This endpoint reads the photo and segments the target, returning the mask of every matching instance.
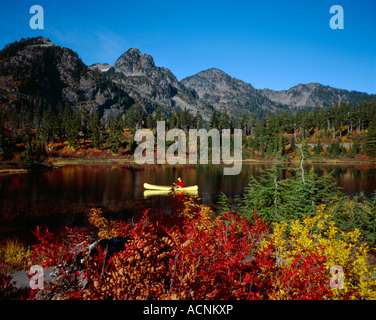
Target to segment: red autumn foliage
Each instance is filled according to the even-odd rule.
[[[129,233],[129,240],[122,251],[112,257],[107,264],[104,264],[104,253],[92,261],[87,273],[89,287],[81,293],[84,299],[229,299],[250,298],[252,294],[252,284],[244,280],[247,273],[257,269],[252,267],[252,252],[256,251],[256,245],[269,230],[267,226],[255,216],[256,225],[252,226],[245,220],[236,215],[228,213],[221,217],[216,223],[208,224],[207,217],[201,210],[201,206],[197,206],[189,213],[194,214],[194,218],[189,218],[181,214],[176,214],[169,216],[151,215],[146,212],[143,217]]]
[[[332,296],[332,292],[329,287],[328,274],[324,266],[326,261],[326,257],[319,254],[315,251],[303,257],[298,254],[297,258],[290,264],[283,264],[279,265],[276,260],[271,258],[274,248],[272,244],[257,253],[256,265],[261,265],[263,278],[262,285],[268,288],[267,295],[262,298],[277,300],[283,299],[302,300],[318,300],[330,298]]]
[[[65,240],[49,231],[46,226],[43,230],[38,226],[33,233],[39,241],[39,243],[32,246],[32,251],[31,262],[34,264],[38,264],[45,268],[47,267],[51,267],[66,263],[70,260],[79,252],[89,244],[88,236],[83,232],[78,232],[76,228],[71,228],[65,227],[67,235]]]
[[[14,290],[14,285],[12,281],[10,276],[0,273],[0,300],[5,299],[12,294],[13,288]]]
[[[315,251],[296,256],[295,260],[288,264],[284,264],[275,259],[275,247],[272,242],[262,241],[271,234],[268,227],[255,213],[253,223],[230,212],[214,218],[208,208],[187,197],[175,197],[172,202],[172,213],[160,212],[156,213],[146,210],[139,221],[132,228],[119,222],[106,220],[101,214],[100,210],[94,209],[89,213],[89,221],[98,228],[98,238],[90,240],[112,240],[107,236],[116,237],[120,236],[127,240],[119,252],[109,254],[108,245],[98,246],[95,254],[88,249],[89,237],[84,233],[80,233],[73,229],[67,229],[68,235],[67,240],[56,237],[47,230],[36,229],[36,235],[41,243],[33,247],[33,258],[35,262],[46,266],[59,265],[60,275],[56,283],[45,288],[44,298],[87,299],[260,299],[323,299],[330,298],[332,293],[329,287],[329,273],[324,266],[326,258]],[[80,268],[75,261],[79,255],[81,263]]]

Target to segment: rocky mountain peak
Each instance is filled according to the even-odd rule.
[[[192,105],[197,97],[197,94],[192,90],[188,90],[179,82],[175,76],[169,69],[162,67],[157,67],[154,62],[153,58],[147,54],[142,54],[139,49],[131,48],[119,57],[112,68],[106,74],[110,79],[122,87],[140,104],[150,104],[150,102],[156,105],[160,105],[170,109],[175,106],[194,110],[197,108]]]
[[[40,36],[41,37],[27,38],[23,38],[19,41],[17,41],[13,43],[11,43],[5,46],[5,48],[19,44],[30,45],[30,46],[34,45],[51,46],[55,46],[51,41],[50,39]]]
[[[231,78],[228,74],[221,70],[216,68],[211,68],[201,71],[194,75],[186,78],[181,81],[186,81],[194,79],[196,81],[206,81],[210,82],[215,81],[225,81]]]
[[[294,108],[310,108],[321,105],[325,106],[345,100],[354,105],[370,97],[365,93],[337,89],[317,83],[299,84],[287,90],[277,91],[266,89],[256,89],[250,84],[231,76],[219,69],[213,67],[179,81],[169,69],[156,66],[151,55],[141,53],[139,49],[132,48],[122,54],[113,66],[106,64],[97,64],[87,67],[73,50],[53,44],[48,38],[38,37],[24,39],[7,45],[0,52],[0,108],[4,107],[13,109],[19,106],[62,108],[66,104],[76,107],[105,111],[120,105],[123,109],[135,103],[150,113],[159,106],[166,112],[171,112],[176,108],[187,109],[193,112],[201,111],[204,117],[209,118],[214,108],[221,111],[226,109],[231,116],[239,117],[245,112],[254,113],[256,117],[262,117],[268,112],[278,112]]]
[[[264,96],[274,102],[288,106],[290,108],[313,108],[317,106],[328,106],[337,102],[346,101],[352,104],[357,104],[359,101],[368,99],[368,94],[360,92],[351,92],[347,90],[338,89],[320,84],[320,83],[313,82],[306,84],[299,84],[287,90],[276,91],[267,89],[259,90]]]
[[[92,70],[94,70],[102,72],[107,72],[112,66],[109,64],[105,63],[101,64],[103,63],[96,63],[88,67]]]
[[[206,77],[210,77],[214,75],[223,77],[228,75],[223,71],[217,68],[211,68],[204,70],[197,74]]]
[[[48,38],[41,37],[37,37],[35,38],[23,38],[19,41],[16,41],[12,43],[8,44],[1,50],[1,54],[0,58],[8,58],[15,55],[22,55],[28,52],[42,48],[56,47],[56,45],[51,42]]]
[[[34,45],[49,46],[54,46],[56,45],[52,43],[50,39],[42,37],[38,37],[34,39]]]
[[[264,109],[275,110],[277,106],[276,104],[266,99],[250,84],[232,77],[220,69],[215,68],[211,68],[200,72],[195,75],[186,78],[181,81],[187,88],[195,90],[199,96],[201,103],[205,106],[213,107],[220,110],[228,109],[229,113],[235,116],[241,114],[246,110],[252,112],[259,107]]]
[[[149,55],[145,54],[141,54],[138,48],[131,48],[123,54],[118,58],[114,65],[115,71],[123,73],[125,75],[131,75],[144,74],[148,69],[152,69],[156,68],[153,58]]]
[[[130,97],[122,90],[104,76],[88,68],[82,61],[75,52],[70,49],[56,45],[46,38],[39,37],[24,39],[10,44],[0,51],[0,98],[0,107],[9,108],[16,108],[21,105],[26,106],[44,108],[50,107],[58,109],[68,104],[74,108],[81,106],[91,110],[103,110],[121,102],[125,105],[134,103]]]
[[[238,88],[245,91],[254,89],[252,88],[254,87],[250,84],[232,77],[223,71],[219,69],[215,68],[209,68],[211,69],[204,70],[192,76],[185,78],[181,82],[188,87],[194,87],[198,93],[202,87],[210,87],[215,88],[222,91],[233,90],[234,88]]]

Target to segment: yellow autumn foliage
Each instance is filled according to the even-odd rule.
[[[361,235],[360,231],[357,229],[351,232],[344,232],[339,230],[334,221],[331,220],[331,214],[324,214],[325,208],[325,204],[317,206],[317,214],[313,216],[304,218],[303,221],[297,220],[285,221],[275,224],[270,239],[263,239],[263,248],[271,243],[275,246],[274,256],[278,265],[288,266],[298,257],[306,257],[316,250],[321,255],[326,257],[325,267],[328,272],[328,284],[330,280],[330,270],[332,266],[340,266],[343,271],[343,281],[340,288],[331,289],[335,299],[343,299],[344,297],[352,299],[376,299],[376,267],[369,264],[368,260],[370,252],[369,246],[359,240]]]
[[[28,266],[30,259],[31,253],[30,248],[26,247],[20,242],[16,239],[6,239],[0,246],[0,262],[5,264],[9,269],[20,268],[22,269]]]
[[[121,226],[120,222],[119,221],[115,221],[109,220],[103,217],[103,214],[101,209],[97,208],[92,208],[88,214],[90,224],[97,228],[98,228],[98,235],[99,239],[110,239],[115,237],[118,236],[118,230]]]
[[[196,219],[198,212],[200,216],[200,224],[198,227],[199,230],[209,230],[213,228],[217,225],[220,216],[215,216],[211,208],[200,203],[201,198],[195,196],[185,197],[183,204],[181,214],[191,219]]]

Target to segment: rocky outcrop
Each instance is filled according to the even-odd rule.
[[[49,39],[38,37],[39,38],[24,39],[6,46],[0,53],[0,90],[1,96],[0,105],[4,107],[17,108],[30,106],[42,108],[51,107],[56,109],[63,108],[68,104],[73,108],[81,106],[91,110],[99,110],[100,112],[116,104],[120,104],[125,107],[130,105],[134,102],[125,91],[109,80],[100,72],[88,68],[81,60],[76,53],[69,49],[54,45]]]
[[[152,103],[163,106],[170,110],[175,106],[187,107],[193,111],[200,107],[196,104],[198,96],[196,92],[191,89],[187,89],[184,85],[180,83],[169,69],[156,66],[152,57],[146,54],[142,54],[138,49],[132,48],[119,57],[113,67],[105,74],[112,80],[126,90],[135,100]]]
[[[259,91],[267,98],[276,103],[284,104],[290,108],[313,108],[317,106],[328,106],[342,101],[346,101],[352,104],[357,104],[362,100],[368,100],[369,95],[361,92],[351,91],[333,88],[329,86],[325,86],[318,83],[311,83],[307,84],[300,84],[287,90],[276,91],[265,89]]]
[[[338,89],[316,83],[300,84],[287,90],[275,91],[268,89],[256,89],[250,84],[232,77],[219,69],[213,68],[199,72],[195,75],[183,79],[181,83],[188,88],[193,89],[198,93],[201,104],[222,110],[226,107],[230,114],[236,116],[245,112],[253,112],[258,116],[262,116],[266,111],[275,112],[296,108],[307,109],[313,108],[317,106],[329,106],[338,102],[346,101],[352,104],[357,105],[360,101],[369,99],[369,95],[361,92]]]
[[[112,67],[111,65],[106,63],[102,64],[101,63],[98,63],[94,64],[88,67],[90,68],[90,69],[102,72],[106,72]]]
[[[223,71],[215,68],[211,68],[200,72],[195,75],[185,78],[180,82],[189,88],[193,89],[198,93],[200,100],[203,105],[223,111],[226,108],[230,114],[237,116],[241,115],[244,111],[254,112],[260,109],[272,111],[278,110],[281,106],[267,98],[250,84],[232,77],[227,74]]]

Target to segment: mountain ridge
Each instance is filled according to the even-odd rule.
[[[229,109],[229,114],[235,115],[245,111],[254,112],[259,108],[264,109],[268,109],[271,111],[277,111],[280,107],[278,104],[273,102],[266,98],[250,84],[238,79],[232,77],[220,69],[215,68],[211,68],[202,71],[192,76],[182,79],[181,82],[187,87],[193,89],[198,93],[201,103],[206,106],[217,109],[222,112],[226,109]]]
[[[153,57],[135,48],[130,48],[121,55],[113,65],[99,63],[88,66],[82,62],[78,55],[70,49],[56,45],[46,38],[39,37],[24,39],[6,45],[0,52],[0,105],[12,105],[15,99],[22,98],[24,105],[29,98],[29,105],[41,98],[44,104],[59,105],[70,104],[73,108],[78,104],[85,104],[101,111],[115,107],[127,108],[136,103],[148,113],[153,113],[159,105],[167,113],[173,112],[176,108],[187,109],[193,113],[201,112],[207,120],[215,108],[221,112],[226,109],[231,116],[240,117],[244,112],[261,117],[268,112],[276,113],[296,109],[310,109],[316,106],[325,106],[346,100],[353,105],[374,95],[362,92],[339,89],[317,83],[298,84],[286,90],[257,89],[251,84],[235,78],[215,67],[204,70],[179,81],[169,68],[156,66]]]
[[[154,60],[151,55],[141,53],[139,49],[135,48],[130,48],[117,59],[113,67],[106,72],[106,76],[127,91],[131,97],[142,104],[160,105],[167,109],[170,113],[174,107],[186,108],[196,112],[201,108],[195,104],[197,97],[196,91],[185,88],[179,81],[174,74],[167,68],[155,66]]]
[[[311,82],[307,84],[300,83],[286,90],[281,90],[279,91],[267,89],[261,89],[262,93],[271,100],[277,102],[296,108],[300,107],[311,108],[318,106],[328,106],[337,102],[347,101],[351,104],[356,104],[363,99],[367,99],[370,95],[367,93],[353,90],[351,91],[344,89],[335,88],[330,86],[321,84],[316,82]]]
[[[6,46],[0,52],[0,106],[18,110],[26,106],[42,108],[63,109],[67,104],[74,108],[83,107],[91,112],[98,111],[102,113],[113,105],[120,104],[127,106],[133,105],[133,101],[128,94],[117,87],[101,73],[95,71],[86,66],[73,50],[53,44],[49,39],[41,37],[24,39]]]

